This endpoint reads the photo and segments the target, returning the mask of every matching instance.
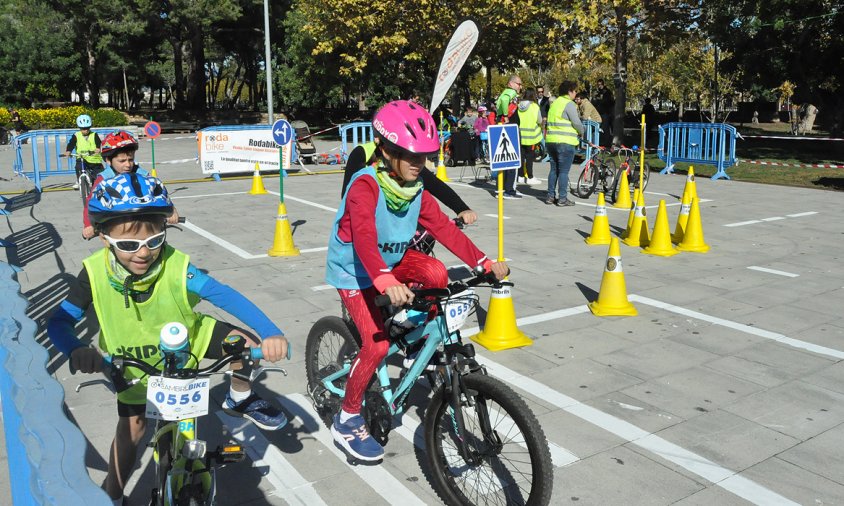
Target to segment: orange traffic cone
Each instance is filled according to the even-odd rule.
[[[261,177],[259,164],[260,163],[256,162],[252,180],[252,187],[249,193],[255,195],[264,194],[268,193],[265,188]]]
[[[635,215],[635,210],[636,204],[639,199],[640,191],[637,187],[634,191],[634,193],[628,216],[627,224],[625,229],[620,236],[621,239],[625,239],[629,234]]]
[[[493,288],[488,308],[487,316],[483,330],[469,339],[474,341],[491,351],[498,351],[531,345],[533,341],[517,328],[515,311],[509,286],[504,286],[500,288]]]
[[[681,251],[688,252],[707,253],[710,248],[704,241],[698,198],[692,198],[691,208],[683,239],[676,248]]]
[[[669,230],[670,226],[668,220],[665,202],[664,200],[660,200],[653,231],[653,235],[648,246],[642,250],[642,253],[660,256],[673,256],[679,252],[673,247]]]
[[[597,316],[634,316],[638,314],[636,308],[628,301],[618,239],[613,236],[610,245],[597,301],[590,302],[589,307],[593,314]]]
[[[689,194],[689,201],[691,202],[692,199],[699,199],[696,189],[696,184],[694,170],[693,166],[690,166],[687,173],[687,179],[684,188],[684,195],[688,190]]]
[[[622,174],[620,185],[618,192],[616,195],[616,200],[613,205],[614,208],[627,208],[631,207],[631,202],[629,188],[629,183],[626,171],[623,171]]]
[[[598,199],[591,232],[590,236],[585,239],[585,243],[592,245],[606,245],[610,243],[611,238],[604,195],[604,192],[598,193]]]
[[[672,243],[678,243],[682,241],[684,236],[688,220],[691,205],[690,204],[690,199],[688,191],[684,191],[681,201],[681,206],[680,211],[672,238]]]
[[[294,246],[292,235],[292,231],[289,223],[285,204],[281,202],[278,208],[275,229],[273,245],[268,251],[268,256],[296,256],[300,255],[300,251]]]
[[[643,193],[640,192],[638,198],[634,211],[635,213],[626,237],[621,241],[626,245],[634,247],[645,246],[649,245],[649,233],[646,215],[645,202],[644,203]]]

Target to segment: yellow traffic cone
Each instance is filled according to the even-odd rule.
[[[640,192],[638,198],[634,211],[634,216],[626,237],[621,241],[625,244],[632,247],[647,246],[650,241],[643,193]]]
[[[621,239],[624,239],[628,237],[635,215],[635,211],[636,205],[639,199],[640,191],[637,187],[634,191],[634,193],[629,212],[627,224],[625,229],[620,236]]]
[[[623,171],[622,174],[620,185],[618,192],[616,195],[616,200],[613,205],[614,208],[627,208],[631,207],[631,202],[629,188],[629,183],[626,171]]]
[[[275,229],[273,245],[268,251],[268,256],[298,256],[301,252],[294,246],[291,228],[288,219],[285,203],[280,203],[278,208]]]
[[[688,220],[691,205],[690,204],[690,199],[688,191],[684,191],[681,201],[681,206],[680,211],[672,238],[672,243],[678,243],[682,241],[684,236]]]
[[[260,163],[256,162],[252,180],[252,187],[249,193],[255,195],[264,194],[268,193],[265,188],[261,177],[259,164]]]
[[[669,230],[670,227],[667,215],[666,205],[664,200],[660,200],[653,231],[653,235],[648,246],[642,250],[642,253],[660,256],[673,256],[679,252],[673,247]]]
[[[471,339],[491,351],[497,351],[531,345],[533,341],[516,327],[516,316],[509,286],[504,286],[500,288],[493,288],[488,308],[487,316],[483,330],[477,334],[471,337]]]
[[[699,205],[697,197],[691,200],[691,208],[683,239],[676,248],[681,251],[688,252],[704,253],[708,252],[710,248],[704,241]]]
[[[593,314],[597,316],[634,316],[638,314],[636,308],[628,301],[618,239],[613,236],[610,245],[597,301],[590,302],[589,307]]]
[[[696,189],[696,184],[694,170],[693,166],[690,166],[687,173],[687,179],[684,188],[684,194],[689,191],[689,203],[693,199],[699,199]]]
[[[157,172],[155,168],[153,168],[150,173],[151,176],[155,178],[158,178]]]
[[[598,199],[591,232],[590,236],[585,239],[585,243],[592,245],[606,245],[610,243],[611,238],[604,195],[604,192],[598,193]]]

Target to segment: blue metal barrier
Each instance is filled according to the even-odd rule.
[[[599,145],[600,137],[600,124],[592,120],[583,120],[584,130],[584,139],[592,144]],[[593,149],[588,143],[586,146],[585,160],[589,160],[591,158]]]
[[[256,130],[270,130],[273,126],[269,124],[259,124],[257,125],[219,125],[207,127],[197,131],[197,135],[200,132],[227,131]],[[296,142],[291,142],[291,166],[293,161],[298,159],[296,148]],[[214,173],[213,178],[218,182],[222,182],[219,173]],[[285,176],[287,175],[287,171],[283,170],[281,175]],[[199,154],[197,151],[197,159],[199,159]]]
[[[665,162],[666,166],[659,174],[666,174],[673,173],[675,162],[683,162],[698,164],[713,165],[717,167],[717,172],[710,178],[714,180],[721,178],[730,179],[725,170],[737,163],[735,152],[737,132],[733,126],[721,123],[696,123],[674,122],[665,124],[659,126],[659,134],[658,157]]]
[[[16,506],[43,505],[111,505],[110,498],[88,476],[85,464],[86,441],[78,428],[68,420],[63,411],[63,388],[46,370],[48,355],[46,349],[35,340],[36,325],[25,313],[27,302],[20,294],[13,267],[0,261],[0,388],[12,500]]]
[[[13,164],[13,170],[15,174],[26,177],[34,182],[36,190],[40,192],[42,188],[41,179],[56,175],[75,175],[75,161],[72,157],[64,159],[59,156],[64,153],[68,141],[79,129],[60,129],[58,130],[34,130],[15,136],[13,140],[13,146],[15,150],[15,160]],[[91,130],[103,137],[107,134],[120,130],[132,130],[132,127],[111,127],[107,128],[95,128]],[[24,151],[28,149],[28,156],[24,156]]]
[[[357,122],[353,123],[341,125],[339,129],[339,133],[342,143],[342,152],[343,160],[346,161],[351,150],[358,145],[370,142],[374,139],[374,135],[371,122]]]

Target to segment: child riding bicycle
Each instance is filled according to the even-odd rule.
[[[135,173],[147,177],[149,173],[135,163],[135,155],[139,146],[137,140],[129,133],[123,130],[107,134],[101,145],[101,153],[106,162],[106,168],[102,170],[92,184],[92,188],[96,188],[99,183],[113,178],[120,174]],[[88,207],[87,202],[83,209],[83,238],[90,239],[94,237],[95,231],[88,214]],[[173,213],[167,219],[167,224],[176,224],[180,218],[174,206]],[[88,195],[89,202],[92,195]]]
[[[158,361],[159,330],[169,322],[181,322],[188,328],[191,352],[198,358],[221,358],[223,341],[230,335],[243,336],[249,346],[261,347],[264,357],[273,363],[287,355],[287,340],[275,324],[256,306],[234,289],[219,282],[190,263],[189,257],[166,243],[165,219],[173,213],[173,206],[161,180],[130,172],[104,181],[93,190],[88,212],[105,247],[84,260],[82,272],[71,283],[69,294],[48,321],[48,335],[53,345],[69,358],[71,367],[86,373],[102,371],[103,361],[100,351],[81,342],[74,333],[74,327],[92,304],[100,326],[99,349],[108,354],[130,355],[154,366]],[[135,463],[138,444],[145,432],[146,378],[140,383],[117,395],[117,408],[119,419],[111,449],[104,488],[116,504],[121,504],[123,491]],[[265,430],[278,430],[288,422],[283,413],[252,392],[248,380],[234,374],[222,408],[231,414],[247,418]],[[256,334],[196,312],[192,309],[203,298],[236,317],[255,330]],[[126,374],[138,377],[143,374],[130,369]],[[240,369],[242,364],[233,362],[232,371]]]
[[[73,188],[78,190],[78,181],[85,164],[93,173],[94,178],[103,170],[102,164],[104,160],[100,154],[101,144],[101,140],[96,132],[91,132],[92,120],[88,114],[82,114],[76,118],[76,124],[81,129],[70,138],[65,151],[64,156],[69,156],[75,150],[79,156],[76,160],[75,166],[76,178]]]
[[[372,123],[379,141],[378,152],[380,163],[377,167],[367,166],[354,173],[338,210],[329,242],[326,279],[329,284],[335,286],[361,337],[361,349],[352,365],[341,411],[336,416],[331,430],[336,443],[354,457],[366,461],[381,460],[384,450],[370,435],[365,422],[360,414],[363,394],[377,366],[387,353],[390,344],[375,297],[380,294],[388,295],[393,305],[400,306],[413,301],[414,295],[407,285],[442,288],[448,283],[448,273],[442,262],[408,247],[419,223],[469,266],[479,265],[502,280],[508,271],[505,263],[493,263],[447,217],[419,180],[428,155],[440,150],[436,124],[428,112],[416,104],[406,101],[394,101],[385,105],[375,114]]]

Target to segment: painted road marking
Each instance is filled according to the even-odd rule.
[[[320,291],[329,290],[335,288],[331,285],[319,285],[317,286],[311,287],[312,292],[313,291]]]
[[[498,219],[498,215],[496,214],[486,214],[483,216],[485,216],[489,217]],[[504,216],[503,219],[506,220],[510,219],[510,217],[506,216]]]
[[[785,217],[777,216],[757,219],[740,222],[725,224],[722,226],[729,227],[736,227],[765,222],[777,221],[782,220],[788,218],[796,218],[818,214],[818,212],[812,211],[810,212],[805,212],[793,214],[789,214]]]
[[[262,258],[268,258],[269,254],[252,254],[248,252],[228,241],[186,220],[182,225],[203,237],[230,251],[240,257],[244,259],[250,260]],[[300,253],[307,253],[327,251],[328,246],[304,249],[300,249]]]
[[[799,276],[799,274],[790,273],[788,272],[771,269],[758,266],[748,266],[747,269],[763,272],[784,276],[794,278]]]
[[[194,195],[175,196],[171,196],[171,200],[178,199],[194,198],[211,197],[222,196],[243,194],[247,194],[249,192],[243,191],[239,192],[231,192],[210,194]]]
[[[306,480],[286,458],[282,452],[265,438],[254,424],[244,418],[234,418],[221,410],[216,413],[218,417],[231,431],[231,436],[241,443],[252,462],[252,467],[259,468],[266,468],[268,472],[265,476],[275,489],[274,495],[281,497],[289,504],[306,506],[315,505],[326,505],[313,487],[313,483]]]
[[[612,209],[618,211],[628,212],[631,210],[628,208],[616,208],[609,204],[605,206],[608,209]],[[593,207],[597,207],[597,204],[586,202],[579,202],[578,200],[577,204],[587,206]],[[670,203],[666,202],[666,207],[680,206],[682,204],[679,202],[674,202]],[[658,209],[659,205],[647,206],[646,204],[645,209]],[[713,199],[701,199],[699,203],[713,202]],[[667,195],[665,194],[657,194],[660,195]],[[644,193],[650,193],[649,191]]]
[[[295,197],[288,194],[284,195],[285,200],[290,200],[308,205],[314,207],[328,211],[336,213],[338,209],[333,208],[314,202]],[[269,191],[267,192],[276,196],[280,196],[279,192]]]
[[[808,216],[816,214],[818,214],[818,212],[813,211],[811,212],[806,212],[786,215],[787,217],[794,218]]]

